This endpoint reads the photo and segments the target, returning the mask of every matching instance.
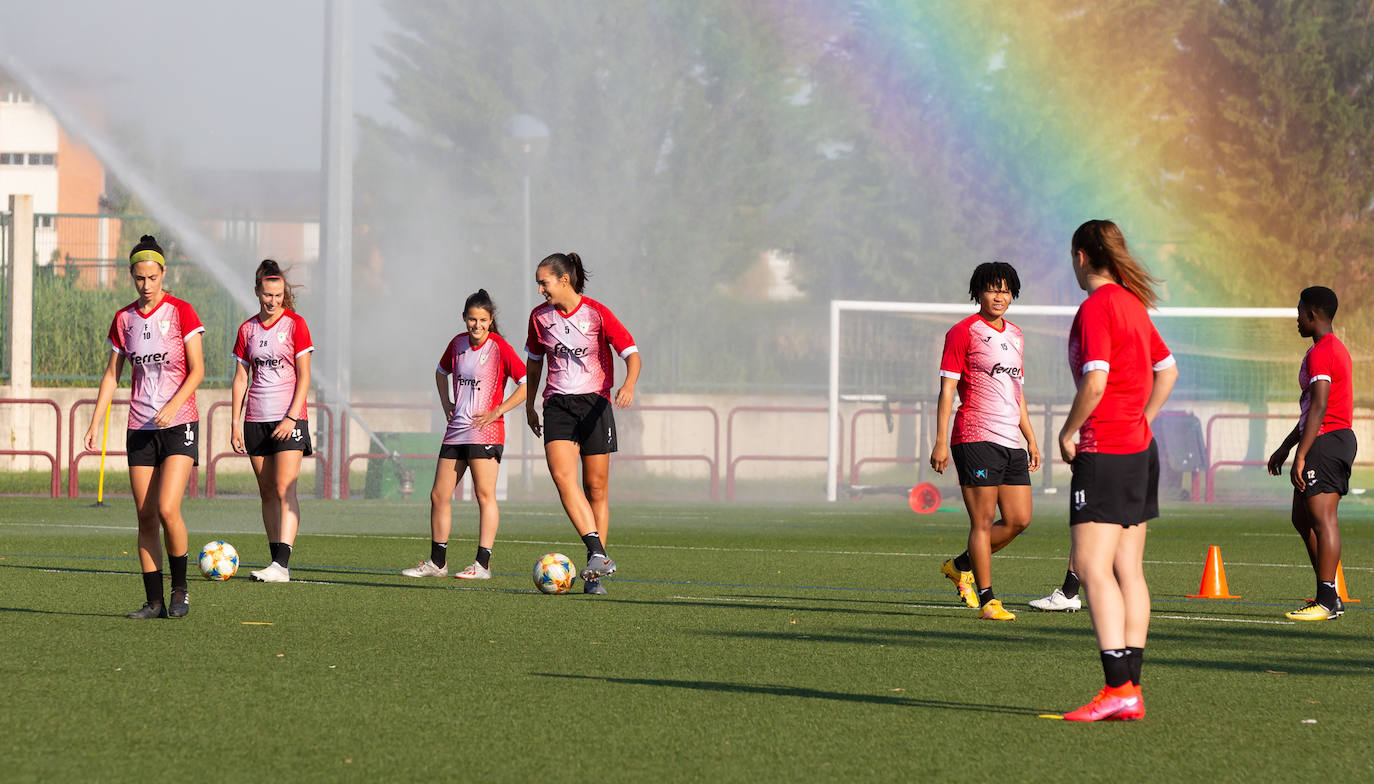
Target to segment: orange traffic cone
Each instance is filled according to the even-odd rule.
[[[1343,603],[1356,603],[1361,600],[1351,598],[1348,594],[1342,565],[1338,561],[1335,584],[1338,595]]]
[[[1195,595],[1188,595],[1188,598],[1232,599],[1242,598],[1229,593],[1219,546],[1211,545],[1207,552],[1199,593]]]

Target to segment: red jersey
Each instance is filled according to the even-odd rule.
[[[483,428],[476,428],[472,422],[477,416],[498,407],[504,398],[504,389],[508,378],[522,385],[526,380],[526,367],[516,352],[499,334],[489,333],[480,346],[472,347],[468,333],[462,333],[452,339],[439,359],[438,372],[451,377],[455,405],[442,444],[447,445],[462,444],[503,445],[505,441],[505,418],[500,418]]]
[[[252,316],[239,327],[232,354],[251,374],[251,382],[247,392],[245,422],[278,422],[290,414],[289,408],[294,396],[297,379],[296,359],[315,350],[305,319],[290,310],[286,310],[269,326],[265,326],[259,316]],[[301,411],[297,419],[305,419],[305,411]]]
[[[1313,381],[1326,380],[1330,385],[1326,410],[1317,435],[1352,427],[1353,407],[1352,361],[1347,349],[1333,333],[1329,333],[1316,341],[1303,358],[1299,371],[1300,405],[1299,433],[1305,427],[1311,403],[1311,393],[1310,386]]]
[[[1023,378],[1023,340],[1020,328],[1004,319],[1001,331],[995,328],[978,314],[973,314],[959,322],[946,333],[940,371],[942,377],[958,380],[959,407],[955,416],[951,444],[990,442],[1014,449],[1022,446],[1020,423]]]
[[[134,430],[158,430],[154,420],[158,411],[172,399],[186,379],[185,342],[195,335],[204,332],[204,328],[191,305],[169,294],[164,294],[163,299],[147,314],[140,312],[136,301],[118,311],[111,323],[108,338],[114,352],[126,356],[131,366],[132,386],[128,428]],[[192,392],[167,427],[179,426],[199,420],[195,396]]]
[[[565,315],[548,303],[536,307],[530,315],[526,352],[530,359],[546,359],[548,371],[544,400],[554,394],[580,394],[595,393],[609,400],[609,392],[613,384],[613,363],[611,347],[623,358],[637,352],[633,337],[607,307],[585,295],[575,309]]]
[[[1130,455],[1147,449],[1153,437],[1143,413],[1153,388],[1153,373],[1175,365],[1175,360],[1154,326],[1143,303],[1127,289],[1112,282],[1098,288],[1080,306],[1070,329],[1068,351],[1070,369],[1076,385],[1087,372],[1100,369],[1108,374],[1104,396],[1080,429],[1078,451]]]

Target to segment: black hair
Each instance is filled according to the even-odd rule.
[[[580,256],[574,252],[555,253],[548,256],[541,261],[538,267],[550,266],[556,278],[568,275],[575,293],[582,294],[586,280],[590,276],[584,267]]]
[[[154,236],[145,234],[141,236],[139,243],[132,248],[129,254],[131,262],[134,255],[141,251],[148,250],[152,250],[165,257],[165,253]]]
[[[1012,295],[1013,300],[1019,296],[1020,286],[1019,276],[1013,266],[1008,263],[999,261],[981,263],[976,267],[970,279],[969,290],[971,300],[976,302],[984,291],[992,288],[999,283],[1005,283]]]
[[[487,311],[491,318],[491,323],[489,329],[490,333],[500,334],[496,318],[497,312],[493,301],[485,289],[479,289],[478,291],[468,296],[465,302],[463,313],[464,320],[469,310],[476,307]]]
[[[284,285],[283,308],[295,311],[294,288],[287,280],[278,263],[271,259],[264,259],[260,264],[255,273],[255,291],[261,293],[263,279],[276,278],[281,279]]]
[[[1301,292],[1299,302],[1312,311],[1323,313],[1328,320],[1334,320],[1338,307],[1338,299],[1334,291],[1329,288],[1321,286],[1314,286],[1305,289]]]

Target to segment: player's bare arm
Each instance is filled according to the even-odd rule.
[[[1028,470],[1032,472],[1038,471],[1041,464],[1041,455],[1028,411],[1027,404],[1023,394],[1020,401],[1020,418],[1019,429],[1027,444],[1028,462]]]
[[[1059,434],[1059,445],[1061,458],[1067,463],[1071,463],[1077,454],[1077,445],[1073,438],[1101,401],[1106,390],[1107,370],[1090,370],[1082,376],[1068,416]]]
[[[1305,480],[1303,474],[1305,466],[1305,459],[1319,433],[1328,405],[1330,389],[1330,382],[1323,379],[1312,381],[1309,388],[1311,396],[1311,404],[1303,424],[1302,433],[1290,470],[1290,479],[1294,487],[1300,491],[1305,491]]]
[[[636,351],[625,358],[626,370],[626,379],[615,395],[614,403],[617,408],[627,408],[633,404],[635,387],[641,368],[641,362],[640,353]]]
[[[249,385],[249,377],[247,367],[241,362],[236,362],[236,369],[231,388],[231,430],[230,441],[233,451],[239,454],[246,454],[243,430],[244,404],[247,389]]]
[[[159,410],[154,421],[159,429],[169,427],[182,407],[196,390],[204,377],[202,334],[198,332],[185,340],[185,349],[186,377],[170,401]]]
[[[295,358],[296,381],[292,399],[285,415],[272,434],[272,438],[278,441],[284,441],[291,437],[293,432],[297,428],[299,419],[305,418],[306,398],[310,382],[310,363],[311,353],[306,352]]]
[[[525,403],[527,422],[531,430],[536,437],[542,437],[542,426],[535,405],[538,396],[544,363],[542,358],[530,358],[526,364],[527,374],[527,383],[522,386],[527,387]]]
[[[510,396],[497,407],[478,415],[474,420],[474,427],[483,428],[500,419],[507,413],[525,401],[527,384],[518,384]]]
[[[953,407],[953,403],[958,383],[958,379],[942,376],[937,407],[936,440],[931,452],[930,460],[931,468],[941,475],[948,466],[950,458],[949,440],[950,422]]]
[[[98,430],[98,426],[113,398],[123,366],[124,356],[117,352],[112,351],[100,383],[93,417],[84,439],[85,449],[90,450],[96,450],[96,434]]]

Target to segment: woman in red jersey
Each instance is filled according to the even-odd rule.
[[[1020,282],[1014,267],[1002,261],[979,264],[970,279],[970,298],[979,304],[979,312],[961,320],[946,333],[940,371],[941,385],[937,411],[937,435],[930,462],[936,473],[944,473],[952,454],[971,526],[966,551],[942,564],[942,573],[954,582],[959,595],[969,607],[981,608],[980,618],[991,620],[1015,620],[1015,615],[1004,609],[991,588],[991,557],[1029,526],[1032,510],[1030,472],[1039,470],[1040,455],[1023,393],[1023,340],[1020,328],[1003,317],[1012,300],[1019,296]],[[956,392],[961,402],[954,422],[952,448],[949,422]]]
[[[1120,229],[1110,220],[1090,220],[1079,227],[1071,242],[1071,259],[1076,281],[1089,294],[1078,310],[1070,330],[1067,354],[1078,391],[1059,437],[1060,454],[1072,467],[1070,507],[1073,560],[1090,600],[1090,611],[1107,683],[1093,700],[1063,717],[1075,721],[1142,719],[1145,711],[1140,686],[1141,664],[1150,617],[1150,597],[1142,566],[1148,520],[1158,516],[1158,454],[1149,425],[1170,394],[1178,375],[1174,360],[1146,312],[1158,300],[1153,279],[1130,254]]]
[[[306,408],[314,346],[305,320],[295,312],[294,296],[276,261],[263,259],[255,274],[255,288],[261,311],[240,325],[233,351],[237,364],[231,395],[231,445],[235,452],[248,455],[258,482],[263,520],[270,552],[268,567],[251,572],[252,580],[262,582],[289,582],[289,564],[299,526],[298,480],[303,458],[312,454]]]
[[[587,548],[587,562],[581,573],[585,593],[605,594],[600,578],[613,574],[617,567],[604,551],[609,522],[607,492],[610,454],[617,449],[610,391],[613,385],[612,348],[626,363],[626,379],[613,398],[615,407],[631,406],[642,362],[632,336],[607,307],[583,294],[587,275],[579,254],[555,253],[540,261],[535,278],[545,302],[531,312],[526,346],[531,391],[526,400],[527,422],[536,436],[543,435],[547,462],[565,511]],[[545,361],[549,365],[542,426],[534,403]],[[577,482],[579,461],[582,469],[582,483]]]
[[[187,530],[181,514],[181,500],[193,467],[198,465],[198,414],[194,394],[204,375],[202,340],[203,327],[192,306],[163,290],[166,260],[154,237],[145,234],[130,252],[130,273],[139,298],[116,313],[107,335],[112,351],[99,387],[94,416],[83,440],[88,451],[97,449],[97,425],[113,397],[126,360],[131,366],[131,389],[126,451],[138,524],[138,550],[145,592],[145,605],[126,616],[132,619],[183,617],[189,613],[187,577]],[[161,569],[163,540],[167,550],[172,587],[170,603],[164,604]]]
[[[447,575],[447,546],[451,528],[451,498],[465,471],[470,471],[479,510],[479,541],[474,562],[453,576],[459,579],[490,579],[490,558],[499,524],[496,485],[505,439],[504,415],[522,402],[526,397],[525,366],[517,353],[500,334],[496,323],[496,307],[484,288],[467,297],[463,313],[467,331],[452,338],[441,355],[434,379],[448,424],[440,450],[431,495],[431,558],[401,573],[409,577],[443,577]],[[502,399],[508,379],[517,385],[510,395]]]
[[[1358,444],[1352,429],[1353,411],[1352,361],[1348,351],[1333,331],[1332,323],[1339,304],[1334,290],[1316,285],[1301,292],[1298,307],[1298,334],[1313,341],[1300,366],[1299,383],[1301,389],[1299,422],[1267,462],[1270,474],[1279,475],[1291,449],[1297,447],[1289,478],[1294,487],[1291,509],[1292,523],[1304,542],[1317,579],[1316,598],[1305,605],[1284,615],[1291,620],[1305,621],[1333,620],[1345,612],[1335,583],[1342,548],[1337,513],[1340,498],[1349,491],[1349,479]]]

